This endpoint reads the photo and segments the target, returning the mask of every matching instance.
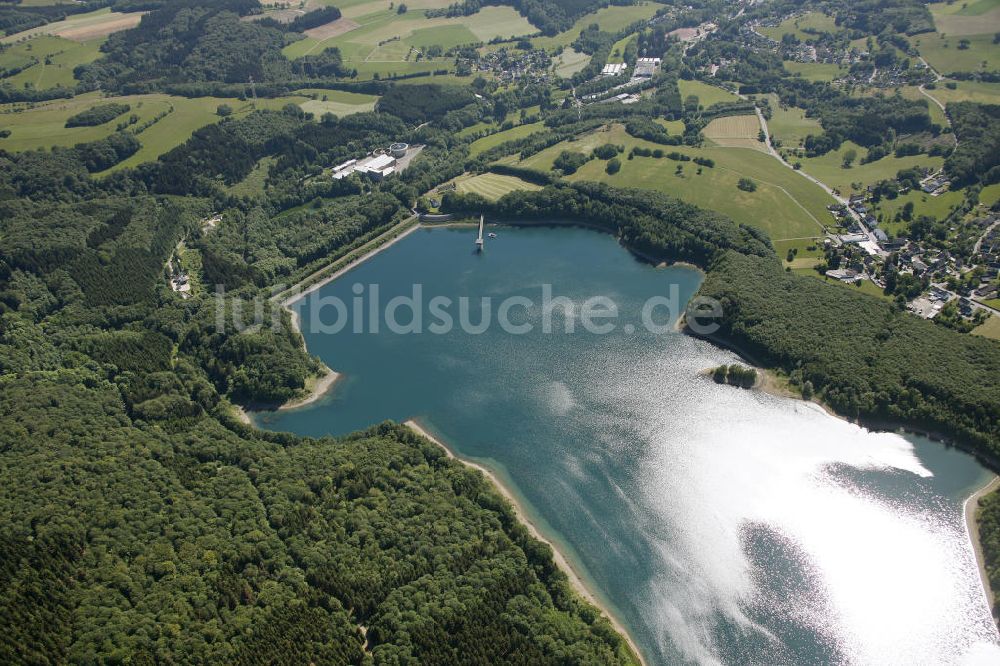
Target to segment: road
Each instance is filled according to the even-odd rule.
[[[943,112],[946,112],[945,105],[926,91],[925,84],[921,84],[918,88],[921,94],[938,106]],[[932,67],[927,62],[922,56],[918,56],[920,61],[924,64],[928,71],[930,71],[935,77],[935,82],[942,80],[944,78]],[[950,119],[947,118],[947,113],[944,114],[950,125]]]
[[[849,201],[818,179],[800,169],[796,169],[782,158],[773,146],[767,122],[760,108],[755,106],[756,113],[762,129],[768,153],[782,164],[820,187],[841,204],[845,206],[849,214],[872,244],[873,243],[880,253],[884,252],[881,248],[875,235],[867,226],[862,218],[848,205]],[[739,94],[742,99],[748,99],[745,95]]]

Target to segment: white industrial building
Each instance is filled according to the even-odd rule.
[[[381,180],[395,172],[396,168],[396,158],[389,154],[384,153],[376,155],[372,155],[359,160],[350,160],[334,168],[332,178],[337,181],[354,173],[362,174],[374,180]]]
[[[607,63],[602,70],[602,76],[617,76],[621,74],[626,70],[626,63]]]

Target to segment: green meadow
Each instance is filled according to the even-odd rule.
[[[660,191],[729,216],[738,222],[750,224],[764,230],[774,239],[813,237],[822,234],[824,225],[832,225],[833,219],[825,207],[835,201],[821,189],[765,153],[743,148],[708,147],[699,149],[685,146],[667,147],[666,152],[676,151],[692,157],[698,156],[713,159],[717,165],[713,168],[701,168],[692,162],[679,162],[664,158],[626,157],[631,147],[664,148],[629,136],[619,124],[556,145],[523,160],[520,165],[548,171],[559,153],[566,150],[588,153],[600,144],[609,143],[625,146],[626,152],[620,156],[622,167],[616,175],[606,174],[604,160],[590,160],[567,180],[594,180],[625,187],[640,187]],[[738,189],[737,184],[742,177],[750,177],[758,186],[753,193]]]
[[[313,98],[300,103],[302,110],[315,114],[319,119],[323,114],[330,113],[339,116],[343,116],[361,112],[372,111],[378,99],[376,95],[363,94],[336,90],[314,89],[295,90],[295,94]]]
[[[707,84],[700,81],[692,80],[688,81],[682,79],[678,81],[678,85],[681,96],[684,99],[691,95],[697,96],[702,107],[707,108],[717,103],[739,101],[739,97],[732,93],[719,87]]]
[[[954,90],[947,88],[944,81],[939,81],[934,90],[930,90],[926,92],[944,104],[963,101],[968,101],[986,104],[1000,104],[1000,83],[993,83],[973,81],[951,81],[956,86]]]
[[[992,33],[1000,31],[1000,0],[974,0],[970,2],[937,3],[929,5],[937,31],[950,36],[959,36]]]
[[[637,4],[624,6],[608,6],[580,17],[570,29],[550,37],[536,37],[531,40],[535,47],[550,50],[560,46],[567,47],[579,36],[580,32],[593,24],[597,24],[602,31],[615,33],[638,21],[650,18],[655,15],[657,11],[663,8],[662,4],[641,0]]]
[[[73,87],[76,83],[72,73],[76,66],[92,62],[100,56],[100,46],[105,41],[104,37],[84,42],[77,42],[49,35],[39,36],[14,44],[0,54],[0,69],[8,70],[19,67],[29,66],[13,76],[6,77],[1,80],[18,88],[29,87],[44,89],[58,86]]]
[[[255,197],[261,195],[265,192],[265,185],[269,170],[273,164],[277,162],[277,158],[273,156],[267,156],[258,161],[251,172],[243,180],[236,184],[227,188],[228,192],[235,196]]]
[[[566,78],[583,69],[589,63],[591,56],[581,52],[578,52],[571,48],[566,47],[560,55],[554,58],[554,70],[557,75]]]
[[[807,80],[815,82],[819,82],[824,81],[828,82],[838,78],[847,73],[847,69],[842,69],[839,65],[831,63],[804,63],[792,61],[783,61],[783,67],[793,75],[798,75]]]
[[[527,124],[519,125],[507,130],[495,133],[481,138],[471,143],[469,157],[475,157],[487,150],[501,144],[506,141],[524,137],[534,132],[544,129],[544,125],[540,122]]]
[[[439,17],[427,18],[423,11],[413,9],[401,15],[388,8],[387,2],[368,7],[377,11],[351,19],[359,26],[342,34],[322,40],[307,38],[290,44],[283,51],[286,56],[293,59],[320,52],[329,47],[339,47],[346,65],[358,70],[360,76],[367,78],[374,76],[413,73],[452,68],[453,58],[427,59],[417,52],[434,45],[445,49],[471,43],[488,41],[496,37],[510,37],[528,34],[537,31],[523,17],[510,7],[487,6],[472,16],[456,18]]]
[[[984,70],[990,71],[1000,69],[1000,49],[993,42],[994,30],[986,34],[960,36],[938,33],[931,33],[920,36],[918,50],[931,66],[943,74],[954,72],[974,72]],[[964,49],[959,48],[961,40],[969,40],[969,48]]]
[[[480,175],[459,177],[455,182],[457,191],[463,193],[476,193],[490,200],[495,200],[512,191],[521,190],[538,190],[542,187],[513,176],[489,173],[485,173]]]
[[[931,216],[938,220],[943,220],[954,207],[961,204],[964,199],[964,191],[948,191],[936,197],[930,195],[921,191],[911,191],[894,199],[883,199],[876,208],[876,215],[880,214],[884,216],[884,222],[880,225],[887,233],[898,235],[903,234],[908,227],[908,223],[904,221],[895,222],[895,215],[908,203],[914,203],[913,218],[923,215]]]
[[[987,321],[972,331],[972,334],[990,338],[996,340],[1000,340],[1000,316],[993,314]]]
[[[58,100],[29,108],[25,105],[0,105],[0,129],[11,129],[11,136],[0,140],[0,148],[13,152],[60,146],[71,146],[104,138],[116,130],[117,123],[133,114],[138,116],[138,126],[153,119],[163,113],[167,114],[137,136],[143,147],[133,156],[113,167],[108,172],[151,161],[187,140],[196,129],[221,120],[216,111],[219,105],[226,104],[234,109],[233,117],[240,117],[253,111],[251,104],[234,98],[217,98],[213,97],[187,98],[155,94],[103,98],[97,93],[90,93],[68,100]],[[127,103],[133,108],[120,118],[99,126],[65,128],[67,118],[90,107],[108,102]],[[287,103],[302,103],[306,98],[295,96],[275,99],[260,99],[258,108],[280,109]]]
[[[842,29],[835,25],[834,17],[818,12],[809,12],[803,15],[787,19],[777,26],[760,28],[758,32],[779,42],[784,34],[792,34],[804,42],[813,36],[804,31],[809,29],[821,32],[835,33]]]
[[[847,140],[839,149],[818,157],[800,159],[804,171],[820,180],[830,187],[839,190],[844,196],[882,180],[894,178],[899,170],[916,166],[938,169],[943,165],[943,158],[920,155],[898,158],[890,155],[872,163],[861,164],[860,160],[868,151]],[[851,149],[856,151],[857,157],[850,169],[843,168],[844,155]]]
[[[791,106],[781,107],[777,95],[771,94],[768,97],[772,111],[771,117],[768,121],[768,128],[773,141],[780,141],[779,150],[797,149],[808,135],[822,133],[822,128],[817,119],[806,117],[803,109]]]

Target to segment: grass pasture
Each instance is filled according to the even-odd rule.
[[[812,269],[824,260],[824,237],[817,236],[813,238],[805,238],[778,240],[773,243],[775,251],[782,260],[783,266],[792,268],[793,270]],[[789,250],[794,252],[792,262],[786,261]]]
[[[235,196],[241,196],[252,197],[263,195],[265,190],[265,185],[269,171],[272,165],[278,160],[272,156],[267,156],[258,161],[251,172],[243,180],[236,184],[227,188],[227,192]]]
[[[973,0],[969,2],[938,3],[929,5],[937,32],[951,36],[960,36],[993,33],[1000,31],[1000,0]]]
[[[920,35],[918,50],[931,66],[944,75],[954,72],[974,72],[984,70],[990,71],[1000,69],[1000,49],[993,42],[993,35],[998,29],[986,34],[971,35],[959,37],[950,34],[934,33]],[[960,39],[968,39],[970,48],[964,50],[959,48]]]
[[[944,127],[950,124],[943,110],[932,100],[927,98],[917,86],[904,86],[897,89],[904,98],[915,100],[926,100],[928,103],[928,111],[932,122]],[[929,90],[926,92],[936,99],[940,100],[935,94],[936,90]]]
[[[318,118],[327,113],[332,113],[339,117],[373,110],[379,96],[335,90],[313,89],[296,90],[296,94],[315,98],[301,102],[300,106],[304,111],[315,114]]]
[[[805,41],[812,38],[811,34],[804,30],[811,30],[822,32],[836,33],[842,29],[835,25],[834,17],[818,12],[807,12],[806,14],[789,18],[777,26],[760,28],[759,32],[772,39],[780,42],[784,34],[793,34],[800,40]]]
[[[727,90],[698,81],[694,80],[684,80],[682,79],[677,82],[682,99],[686,99],[689,95],[694,95],[698,97],[699,103],[703,108],[707,108],[717,103],[732,102],[739,101],[739,97]]]
[[[794,76],[797,75],[806,80],[814,82],[829,82],[834,80],[847,73],[847,69],[842,69],[839,65],[831,63],[806,63],[791,61],[783,61],[783,67]]]
[[[3,81],[19,88],[29,84],[37,89],[44,89],[58,86],[71,87],[77,84],[72,73],[76,66],[92,62],[101,56],[99,49],[105,38],[100,38],[81,43],[50,35],[40,35],[15,44],[0,54],[0,68],[7,69],[31,65],[14,75],[4,78]]]
[[[891,155],[869,164],[861,164],[860,160],[866,154],[867,150],[847,140],[839,149],[818,157],[801,159],[803,170],[831,187],[840,191],[842,195],[847,196],[855,191],[851,184],[858,184],[862,188],[881,180],[894,178],[899,170],[916,166],[920,166],[938,169],[943,165],[943,158],[920,155],[898,158]],[[847,169],[842,166],[845,153],[850,149],[857,151],[857,158],[852,167]]]
[[[128,103],[132,108],[125,118],[133,113],[138,116],[140,125],[167,111],[165,116],[138,135],[142,148],[133,156],[113,167],[111,171],[151,161],[188,139],[196,129],[221,120],[215,111],[220,104],[229,104],[234,110],[233,117],[241,117],[251,112],[251,105],[234,98],[187,98],[158,94],[137,95],[103,98],[97,93],[90,93],[67,100],[60,100],[38,105],[31,109],[13,112],[11,104],[0,107],[0,128],[12,130],[11,136],[0,140],[0,148],[13,152],[60,146],[68,146],[102,139],[115,131],[117,123],[113,121],[99,126],[66,128],[64,123],[68,117],[95,105],[110,102]],[[305,98],[296,96],[272,99],[260,99],[258,108],[280,109],[287,103],[301,103]]]
[[[940,81],[935,89],[926,92],[944,104],[963,101],[968,101],[986,104],[1000,104],[1000,83],[993,83],[973,81],[954,81],[957,89],[951,90],[945,86],[945,81]]]
[[[463,193],[476,193],[490,200],[496,200],[510,192],[520,190],[528,190],[532,191],[541,189],[541,186],[528,182],[513,176],[490,173],[485,173],[480,175],[461,177],[455,181],[457,191]]]
[[[898,235],[904,233],[908,227],[908,223],[902,221],[894,222],[895,215],[908,203],[914,203],[913,218],[923,215],[928,215],[942,221],[954,207],[961,204],[964,200],[964,191],[948,191],[936,197],[931,196],[921,191],[912,191],[893,199],[883,199],[876,208],[876,215],[883,214],[885,221],[879,226],[888,233]]]
[[[830,225],[833,219],[824,207],[834,201],[820,188],[766,154],[755,150],[719,147],[696,148],[680,146],[670,148],[686,155],[711,158],[717,165],[713,168],[702,168],[699,176],[697,164],[666,159],[636,157],[625,159],[631,147],[640,146],[654,149],[663,147],[628,136],[619,124],[556,145],[523,160],[520,165],[541,170],[551,169],[554,159],[564,150],[588,153],[597,146],[608,142],[625,146],[620,173],[608,175],[603,160],[591,160],[566,179],[599,181],[618,186],[646,188],[666,193],[688,202],[720,212],[739,222],[753,225],[765,231],[774,239],[811,238],[822,234],[824,225]],[[739,190],[736,185],[741,177],[753,178],[758,189],[751,193]],[[676,171],[678,165],[683,166],[680,175]]]
[[[103,8],[95,11],[71,16],[62,21],[58,21],[7,36],[0,39],[0,43],[11,44],[36,35],[53,35],[79,42],[85,42],[104,37],[115,32],[131,28],[137,26],[144,12],[116,13],[107,8]]]
[[[550,37],[536,37],[531,40],[535,47],[550,50],[560,46],[568,47],[579,35],[582,31],[592,24],[597,24],[603,31],[615,33],[635,22],[650,18],[660,9],[664,6],[658,3],[641,0],[637,4],[624,6],[608,6],[580,17],[570,29]],[[531,34],[538,31],[534,28],[525,34]]]
[[[534,132],[544,129],[544,125],[540,122],[527,124],[519,125],[507,130],[486,136],[476,140],[470,146],[469,157],[473,158],[485,151],[499,145],[504,142],[528,136]]]
[[[761,128],[757,115],[741,115],[739,116],[726,116],[713,119],[703,130],[704,136],[718,146],[738,148],[745,148],[767,152],[766,146],[757,139]]]
[[[562,77],[567,78],[586,67],[592,57],[582,52],[578,52],[567,46],[559,56],[554,59],[554,69],[556,74]]]
[[[1000,341],[1000,317],[994,314],[978,327],[973,330],[971,334],[978,335]]]
[[[375,12],[353,17],[358,27],[325,39],[307,38],[288,45],[283,51],[286,57],[293,59],[320,52],[329,47],[339,47],[346,65],[357,69],[361,78],[369,78],[376,73],[385,76],[450,69],[454,63],[451,58],[417,59],[417,51],[433,45],[445,48],[481,41],[485,42],[497,37],[507,37],[528,34],[536,30],[510,6],[489,6],[468,17],[452,18],[442,17],[430,18],[408,4],[410,11],[402,15],[388,9],[388,3],[352,4],[356,12],[371,9]]]
[[[807,135],[821,133],[823,129],[817,119],[806,117],[804,109],[796,107],[782,107],[778,101],[777,96],[772,94],[770,98],[772,112],[771,117],[768,121],[768,128],[773,140],[781,141],[780,149],[794,149],[800,146]]]

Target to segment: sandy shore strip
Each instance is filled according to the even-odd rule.
[[[279,411],[298,408],[315,402],[324,396],[341,376],[340,374],[324,365],[323,369],[323,373],[316,381],[311,391],[305,396],[284,403],[278,407]]]
[[[978,525],[976,517],[978,508],[979,499],[1000,488],[1000,476],[994,476],[991,481],[967,498],[963,505],[966,529],[973,548],[981,581],[986,599],[992,613],[994,609],[994,596],[985,565]]]
[[[432,435],[415,420],[410,419],[403,424],[442,448],[447,456],[483,473],[503,497],[510,502],[519,521],[526,526],[530,534],[538,540],[550,546],[555,563],[566,574],[571,585],[577,593],[606,616],[614,628],[626,641],[642,665],[646,663],[641,652],[623,624],[606,608],[602,605],[564,555],[552,542],[544,536],[530,520],[516,497],[494,472],[479,464],[459,457],[444,443]]]

